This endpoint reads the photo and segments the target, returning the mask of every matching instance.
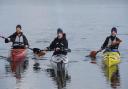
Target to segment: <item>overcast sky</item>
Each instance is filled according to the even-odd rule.
[[[128,5],[128,0],[0,0],[0,5],[53,5],[59,3],[66,5],[78,5],[76,4],[80,5],[78,4],[82,5],[80,4],[87,5]]]

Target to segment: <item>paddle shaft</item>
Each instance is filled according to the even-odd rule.
[[[53,50],[41,50],[38,48],[32,48],[29,47],[27,48],[33,51],[35,51],[33,50],[38,51],[55,51]],[[66,49],[62,51],[71,52],[71,49]],[[37,50],[35,50],[35,49],[36,49]]]
[[[34,48],[26,47],[29,49],[33,51]],[[48,50],[39,50],[42,51],[50,51]]]
[[[2,36],[0,36],[0,38],[6,39],[6,37]]]

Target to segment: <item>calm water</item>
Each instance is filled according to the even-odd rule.
[[[4,0],[6,1],[0,0],[0,35],[7,36],[15,31],[15,26],[20,23],[23,27],[23,30],[29,40],[31,47],[46,48],[56,35],[56,29],[59,27],[63,28],[66,33],[67,33],[67,37],[69,42],[69,46],[72,50],[72,52],[68,54],[69,58],[69,64],[67,77],[62,79],[61,77],[56,78],[55,75],[51,69],[49,61],[51,57],[52,52],[47,53],[43,60],[35,60],[34,56],[30,50],[28,50],[28,55],[26,60],[29,60],[25,63],[11,63],[6,60],[9,55],[10,45],[12,44],[4,44],[3,39],[0,39],[0,89],[127,89],[128,85],[127,86],[128,78],[128,69],[127,71],[128,65],[127,46],[128,44],[127,39],[128,32],[127,28],[128,18],[128,10],[127,1],[119,0],[115,3],[110,1],[106,2],[100,1],[102,2],[94,2],[81,0],[77,1],[70,0],[69,3],[67,0],[63,1],[59,0],[55,0],[55,2],[51,2],[50,0],[45,1],[37,0],[37,2],[32,1],[28,0],[27,2],[24,0],[19,2],[15,0],[11,2],[8,0]],[[112,81],[108,81],[108,78],[106,72],[107,69],[103,67],[101,60],[102,60],[102,53],[98,54],[97,61],[96,59],[97,64],[92,64],[90,58],[85,57],[91,50],[95,50],[99,49],[106,37],[110,34],[110,29],[115,25],[118,29],[118,35],[123,41],[120,47],[121,57],[122,62],[116,68],[116,73],[113,77]],[[33,64],[39,61],[41,69],[33,69]],[[59,81],[62,80],[62,82]]]

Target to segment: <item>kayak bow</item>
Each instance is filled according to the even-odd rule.
[[[27,54],[27,49],[12,49],[11,52],[10,57],[11,55],[11,61],[20,61],[24,60]]]
[[[117,52],[105,52],[103,55],[104,60],[103,61],[106,66],[111,67],[111,66],[119,64],[121,62],[119,53]]]
[[[52,59],[50,60],[52,67],[55,71],[66,71],[68,66],[68,59],[66,55],[63,55],[59,54],[61,55],[56,55],[52,56]]]

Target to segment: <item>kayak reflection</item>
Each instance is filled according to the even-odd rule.
[[[66,85],[71,82],[71,77],[68,73],[68,71],[57,71],[57,74],[54,69],[47,69],[46,71],[50,76],[53,80],[53,82],[54,80],[57,86],[57,89],[65,89]]]
[[[10,72],[13,73],[14,77],[17,77],[15,78],[20,80],[22,77],[23,72],[24,73],[28,66],[28,60],[23,60],[25,61],[11,61],[8,66],[7,64],[6,66],[5,69],[6,67],[6,72]]]
[[[103,67],[105,75],[108,81],[111,85],[112,88],[114,89],[118,89],[118,88],[120,85],[120,77],[118,65],[116,65],[109,67],[105,66]]]
[[[53,81],[55,81],[58,88],[58,89],[62,89],[66,87],[67,82],[70,83],[71,78],[68,74],[68,69],[67,71],[68,65],[68,59],[66,55],[56,55],[52,56],[52,57],[50,61],[51,67],[53,68],[45,70],[49,73],[47,74],[50,74],[50,77],[54,78],[53,79]]]

